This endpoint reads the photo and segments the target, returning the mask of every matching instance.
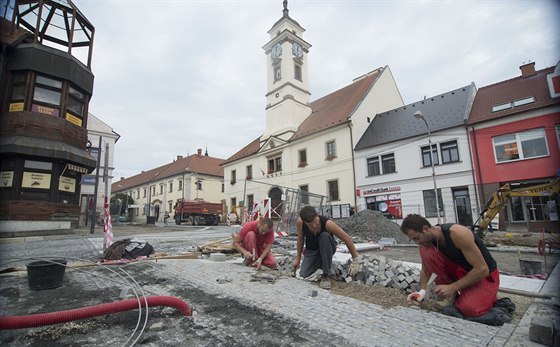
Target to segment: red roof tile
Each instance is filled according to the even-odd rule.
[[[560,98],[551,99],[547,82],[547,75],[554,71],[554,66],[537,71],[534,75],[526,77],[521,76],[480,88],[477,92],[469,118],[468,123],[473,124],[504,117],[551,105],[560,103]],[[492,113],[493,106],[500,105],[528,98],[534,96],[535,102],[524,105],[506,109]]]
[[[128,178],[123,179],[112,183],[112,191],[115,192],[125,190],[131,187],[136,187],[145,184],[150,181],[154,181],[169,177],[177,176],[189,172],[219,177],[223,177],[223,168],[220,166],[224,160],[203,155],[194,154],[187,157],[181,158],[172,162]]]
[[[310,103],[312,113],[302,122],[290,141],[301,138],[346,122],[368,93],[384,70],[384,68],[380,68],[356,80],[351,84],[330,94]],[[260,148],[260,137],[259,137],[224,161],[222,165],[249,156],[258,152]]]

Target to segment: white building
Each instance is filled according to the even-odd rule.
[[[80,197],[80,225],[90,225],[91,217],[91,211],[87,212],[93,205],[96,185],[97,187],[97,197],[95,205],[95,210],[99,216],[103,215],[104,202],[105,196],[111,197],[111,184],[113,176],[115,144],[119,140],[120,135],[114,131],[111,127],[89,112],[87,125],[88,137],[88,143],[90,154],[96,159],[100,159],[97,169],[90,174],[82,177]],[[88,216],[88,220],[86,222],[86,216]],[[99,175],[96,174],[99,170]]]
[[[223,203],[224,195],[224,189],[223,170],[221,166],[223,159],[210,157],[207,152],[203,154],[202,149],[198,149],[196,154],[185,157],[179,155],[171,162],[127,178],[123,177],[112,184],[112,194],[122,193],[130,197],[128,214],[130,222],[147,223],[147,217],[155,217],[155,220],[162,221],[166,211],[173,218],[173,208],[177,200],[201,200],[216,203]]]
[[[390,219],[400,220],[410,213],[423,215],[434,224],[438,222],[435,205],[439,205],[441,223],[450,222],[458,222],[464,225],[472,225],[474,216],[478,214],[477,198],[474,183],[473,167],[466,125],[476,92],[476,88],[473,84],[376,115],[366,131],[357,144],[355,150],[355,160],[358,201],[358,210],[369,209],[381,211]],[[435,195],[434,180],[437,188],[439,200],[436,204]],[[414,117],[417,112],[421,114],[420,118]],[[430,141],[433,149],[430,153]],[[434,159],[432,167],[431,154]]]
[[[271,198],[273,208],[279,205],[288,188],[328,197],[333,206],[356,206],[353,151],[355,143],[361,136],[375,114],[403,105],[403,101],[388,66],[378,68],[357,78],[350,84],[313,102],[309,100],[308,56],[311,45],[303,39],[304,29],[290,17],[285,3],[283,15],[269,30],[270,41],[263,46],[266,55],[267,73],[266,112],[266,127],[263,134],[238,151],[223,163],[226,201],[230,208],[244,202],[244,206],[251,206],[252,202],[258,202],[267,197]]]

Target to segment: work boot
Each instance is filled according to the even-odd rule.
[[[493,307],[496,308],[505,308],[509,314],[513,313],[515,311],[516,307],[516,305],[512,302],[510,298],[506,297],[499,299],[494,303]]]
[[[331,289],[331,284],[330,277],[327,275],[322,275],[319,286],[322,289],[327,289],[327,290]]]

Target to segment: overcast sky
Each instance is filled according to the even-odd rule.
[[[282,0],[266,1],[160,0],[75,0],[76,5],[95,27],[92,70],[95,76],[94,93],[88,109],[121,136],[115,147],[114,181],[173,161],[176,156],[196,153],[197,148],[207,149],[210,156],[226,159],[265,131],[266,57],[262,46],[270,40],[267,32],[282,15]],[[320,98],[351,83],[352,79],[388,64],[406,105],[474,82],[477,88],[519,76],[519,65],[534,60],[537,69],[556,65],[560,57],[558,22],[560,7],[554,0],[500,1],[319,1],[289,0],[289,15],[305,29],[303,38],[312,45],[308,57],[311,101]]]

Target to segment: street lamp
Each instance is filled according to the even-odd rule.
[[[421,111],[417,111],[414,113],[414,117],[418,119],[422,119],[427,127],[428,133],[429,146],[431,166],[432,170],[432,174],[434,189],[436,205],[436,207],[437,223],[440,224],[440,211],[438,194],[437,189],[436,178],[435,173],[434,158],[432,144],[430,127],[429,126]]]

